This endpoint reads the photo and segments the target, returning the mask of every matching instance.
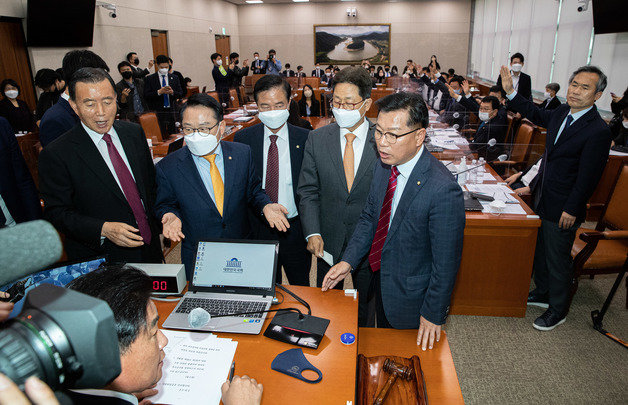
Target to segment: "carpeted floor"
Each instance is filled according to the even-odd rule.
[[[590,311],[600,309],[617,275],[607,275],[592,279],[582,279],[566,322],[551,332],[540,332],[532,328],[532,321],[544,312],[542,308],[530,307],[525,318],[484,317],[476,316],[450,316],[446,328],[453,357],[464,399],[467,404],[628,404],[628,350],[597,332],[591,326]],[[627,286],[623,281],[604,320],[604,327],[624,340],[628,342],[628,312],[625,308]],[[180,263],[180,246],[176,246],[165,260],[170,263]],[[311,285],[315,285],[315,273],[311,272]],[[351,288],[350,282],[346,282],[345,288]]]

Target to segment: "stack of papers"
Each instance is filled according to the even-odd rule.
[[[468,190],[474,192],[490,196],[497,200],[501,200],[507,203],[518,203],[518,200],[512,195],[513,191],[505,185],[501,184],[467,184],[466,186]]]
[[[227,379],[237,346],[237,342],[224,338],[218,338],[215,334],[166,330],[161,330],[170,342],[164,349],[165,357],[162,371],[163,375],[156,387],[158,394],[150,398],[153,403],[168,404],[219,404],[221,399],[221,386]]]
[[[430,136],[430,141],[431,145],[445,149],[452,150],[456,150],[460,149],[456,144],[455,140],[448,137],[436,136],[432,136],[431,138]]]
[[[243,117],[238,117],[233,119],[234,122],[247,122],[253,119],[255,117],[249,116],[241,116]]]
[[[241,107],[240,109],[234,111],[229,114],[223,116],[225,117],[223,118],[232,119],[243,116],[244,115],[244,111]]]

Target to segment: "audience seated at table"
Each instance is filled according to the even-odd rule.
[[[313,88],[307,84],[303,86],[302,97],[298,100],[299,113],[301,117],[320,116],[321,114],[321,103],[315,96]]]
[[[560,89],[560,85],[557,83],[550,83],[546,85],[544,95],[544,101],[539,104],[539,107],[544,109],[551,110],[556,108],[560,106],[561,104],[560,100],[557,98],[557,94]]]

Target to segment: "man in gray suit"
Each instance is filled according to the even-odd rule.
[[[419,94],[402,92],[378,100],[379,113],[375,134],[380,160],[376,164],[367,203],[342,258],[328,273],[323,282],[323,292],[333,287],[347,276],[367,256],[373,273],[378,327],[391,327],[405,329],[418,328],[417,344],[425,350],[440,339],[441,325],[445,323],[448,314],[450,299],[461,260],[465,219],[463,193],[450,171],[423,147],[428,121],[428,112],[424,101]]]
[[[330,252],[335,262],[340,258],[354,229],[366,200],[376,157],[373,136],[374,131],[365,115],[372,103],[370,96],[372,83],[368,72],[360,67],[350,67],[342,70],[334,79],[333,98],[333,113],[337,122],[311,132],[306,143],[304,155],[297,192],[300,198],[299,211],[308,250],[318,258],[318,274],[317,285],[321,286],[322,281],[330,266],[321,259],[324,251]],[[360,293],[359,304],[359,325],[367,326],[367,304],[368,288],[372,273],[368,268],[368,264],[365,259],[357,266],[353,275],[354,285]]]

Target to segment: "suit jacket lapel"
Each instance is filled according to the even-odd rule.
[[[596,111],[597,111],[595,105],[594,107],[584,115],[574,122],[568,127],[563,129],[563,131],[554,146],[554,150],[555,149],[562,144],[567,141],[582,128],[587,125],[588,121],[592,119]]]
[[[291,126],[292,125],[288,124],[289,140],[289,147],[291,168],[292,182],[292,187],[296,195],[296,193],[302,160],[303,152],[305,145],[304,143],[299,143],[296,137],[292,136],[291,130]]]
[[[261,125],[256,126],[256,130],[252,137],[250,137],[250,145],[252,152],[252,156],[255,157],[257,156],[261,158],[255,159],[254,160],[255,167],[258,175],[263,179],[264,167],[263,168],[264,140],[264,124],[259,124]]]
[[[378,159],[376,154],[370,153],[370,148],[375,148],[374,133],[374,128],[369,128],[361,158],[355,178],[352,186],[352,190],[355,189],[357,184],[363,179],[364,179],[366,174],[372,172],[372,167],[376,160]]]
[[[185,153],[183,153],[177,166],[178,169],[182,178],[189,182],[191,186],[200,196],[202,200],[206,202],[208,206],[213,207],[213,209],[217,211],[216,207],[211,198],[201,178],[195,163],[189,150],[186,146],[184,149]]]
[[[223,181],[224,183],[224,190],[223,213],[223,218],[227,217],[227,212],[230,206],[229,199],[231,195],[231,191],[233,188],[234,180],[237,176],[235,174],[237,170],[241,170],[245,167],[240,168],[239,169],[232,156],[229,142],[221,142],[222,152],[223,157],[224,177]],[[240,163],[248,165],[248,162],[242,162]]]
[[[121,189],[118,185],[114,177],[94,143],[82,126],[80,126],[73,132],[73,142],[75,142],[78,155],[85,163],[88,168],[100,179],[102,183],[112,191],[115,196],[128,205],[128,202]]]
[[[427,173],[430,169],[431,164],[430,160],[431,154],[424,148],[422,154],[411,173],[406,183],[405,187],[394,214],[389,230],[386,241],[387,242],[392,239],[392,238],[398,229],[403,219],[416,195],[428,180]]]
[[[329,141],[330,154],[329,156],[339,177],[340,184],[344,186],[343,188],[348,194],[346,177],[344,173],[344,168],[342,160],[342,155],[340,137],[340,127],[335,123],[330,134],[331,139]]]

